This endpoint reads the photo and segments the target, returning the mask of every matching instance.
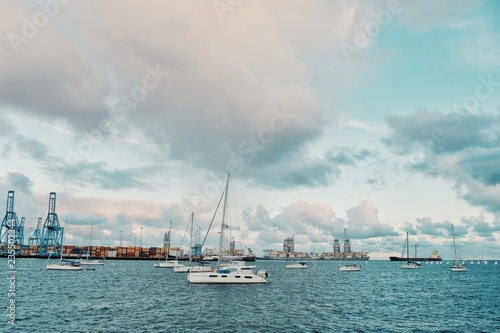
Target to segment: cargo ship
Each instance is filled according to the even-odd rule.
[[[409,261],[407,260],[414,261],[421,261],[419,262],[428,261],[442,261],[441,255],[436,250],[432,252],[429,257],[425,258],[421,257],[414,258],[416,257],[410,258],[412,257],[408,258],[401,256],[402,257],[392,256],[389,257],[390,261]]]

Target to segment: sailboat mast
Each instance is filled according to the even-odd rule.
[[[190,246],[189,255],[189,262],[191,265],[192,255],[192,244],[193,230],[194,218],[194,214],[192,211],[191,216],[191,226],[190,239],[190,243],[189,248]]]
[[[228,190],[229,180],[230,174],[231,173],[227,172],[227,177],[226,184],[224,192],[225,197],[224,198],[223,210],[220,236],[219,247],[219,252],[218,259],[217,268],[220,268],[222,251],[223,233],[224,228],[226,227],[225,222],[225,218],[227,202]]]
[[[345,246],[347,237],[346,236],[346,228],[344,228],[344,248]],[[344,250],[344,255],[347,263],[347,253],[345,253],[345,247]]]
[[[89,244],[87,250],[87,254],[86,258],[88,261],[89,257],[90,247],[91,243],[92,233],[93,228],[93,224],[92,223],[91,227],[89,239]]]
[[[407,233],[407,237],[406,241],[407,249],[407,262],[409,262],[409,246],[408,235],[408,231]]]
[[[456,248],[454,234],[454,228],[453,224],[451,224],[452,232],[452,239],[454,251],[454,256],[456,261],[457,261],[457,257]]]
[[[170,221],[170,224],[168,234],[168,244],[166,256],[166,261],[168,261],[169,257],[169,252],[171,244],[170,238],[171,240],[171,231],[172,221]]]
[[[65,226],[62,231],[61,242],[60,249],[61,253],[60,258],[61,262],[63,259],[63,245],[64,235],[64,231],[66,227],[67,223],[67,221],[65,221]],[[55,249],[55,244],[53,249],[52,253]],[[50,258],[50,255],[49,256]]]

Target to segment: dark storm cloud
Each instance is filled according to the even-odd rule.
[[[92,163],[88,162],[82,162],[76,165],[64,165],[57,168],[60,177],[65,181],[71,181],[72,183],[87,186],[98,186],[104,189],[119,189],[136,188],[151,189],[154,187],[144,180],[144,176],[150,177],[155,172],[155,168],[148,168],[110,169],[106,162],[101,162]]]
[[[26,155],[30,157],[40,163],[47,163],[49,158],[48,154],[48,150],[47,146],[40,142],[34,139],[29,138],[21,135],[17,135],[16,143],[18,150],[16,150],[22,154],[20,155]]]
[[[134,221],[128,217],[127,213],[125,212],[119,212],[121,213],[117,214],[115,219],[120,226],[129,225],[134,223]]]
[[[469,148],[485,148],[485,149],[497,147],[500,136],[500,115],[489,113],[476,114],[460,113],[446,113],[438,111],[433,111],[421,108],[411,114],[405,115],[387,115],[385,120],[391,132],[383,141],[388,145],[400,149],[406,149],[412,145],[418,144],[431,150],[437,154],[456,152]]]
[[[486,221],[483,215],[476,217],[466,217],[462,218],[462,221],[469,229],[480,237],[486,237],[484,238],[493,237],[494,239],[493,232],[500,232],[500,224],[497,218],[494,222],[491,222]]]
[[[106,72],[103,68],[86,59],[79,49],[79,39],[59,32],[65,30],[63,22],[59,21],[59,25],[53,24],[63,14],[59,15],[41,29],[25,43],[15,46],[7,38],[1,40],[0,46],[3,61],[0,62],[0,101],[3,105],[10,106],[44,120],[51,119],[67,119],[71,125],[78,129],[86,129],[95,127],[106,114],[106,110],[102,102],[110,89]],[[2,28],[8,33],[20,33],[22,18],[31,18],[41,8],[36,6],[31,7],[20,4],[15,4],[2,9],[13,14],[4,20]]]
[[[493,212],[500,212],[500,189],[496,185],[500,183],[500,173],[497,166],[500,159],[500,113],[447,113],[420,109],[409,115],[390,115],[386,117],[386,122],[392,132],[382,141],[388,146],[407,158],[406,165],[424,174],[434,177],[441,177],[452,180],[458,196],[473,205],[482,206]]]
[[[31,195],[32,193],[33,181],[28,177],[21,173],[15,173],[7,172],[7,173],[2,182],[4,183],[4,187],[10,188],[10,190],[19,191]]]
[[[460,162],[460,167],[464,172],[483,184],[489,186],[494,186],[500,183],[500,148],[485,150],[480,150],[469,152],[463,156]]]
[[[64,219],[68,224],[75,225],[92,225],[103,224],[107,222],[107,218],[104,216],[97,214],[90,213],[90,214],[81,215],[71,211],[66,213],[65,213],[63,217]],[[61,221],[61,217],[59,217],[60,219],[60,223],[61,225],[65,222]]]
[[[422,218],[416,218],[415,228],[419,233],[432,236],[441,237],[450,235],[451,223],[446,221],[442,222],[433,222],[430,217],[426,217]]]
[[[321,187],[331,185],[341,176],[343,167],[353,166],[373,155],[373,153],[365,149],[357,149],[346,147],[335,147],[328,150],[324,156],[317,158],[311,158],[306,151],[300,150],[288,154],[285,159],[274,159],[270,158],[266,161],[262,161],[257,164],[251,163],[247,164],[241,163],[241,178],[252,179],[253,183],[266,187],[283,188],[287,188],[299,186],[314,187],[319,186]]]
[[[407,221],[405,221],[404,226],[401,230],[403,231],[403,233],[407,232],[411,235],[415,235],[417,234],[417,230],[416,230],[415,226]]]
[[[338,166],[355,166],[359,162],[364,160],[373,155],[373,153],[366,149],[356,150],[350,147],[336,147],[328,150],[327,157],[328,161]]]

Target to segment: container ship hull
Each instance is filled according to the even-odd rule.
[[[425,258],[407,258],[391,256],[390,258],[389,256],[390,261],[422,261],[420,262],[427,261],[442,261],[442,258],[431,258],[433,257]]]

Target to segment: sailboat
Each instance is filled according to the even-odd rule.
[[[345,264],[343,265],[341,265],[341,261],[340,259],[339,266],[339,271],[359,271],[361,270],[361,266],[356,264],[348,264],[348,255],[349,254],[345,253]],[[345,245],[347,241],[346,228],[344,228],[344,243]]]
[[[290,260],[287,253],[287,259],[285,264],[285,268],[290,269],[304,269],[308,268],[308,265],[306,261],[295,262],[295,259]]]
[[[488,264],[488,260],[486,258],[484,254],[484,250],[482,253],[482,259],[481,259],[483,264],[487,265]]]
[[[196,272],[192,271],[188,272],[187,277],[188,282],[194,284],[263,284],[267,283],[268,272],[261,270],[256,273],[254,267],[235,264],[222,265],[222,248],[224,229],[228,227],[228,226],[225,222],[228,192],[230,174],[228,171],[225,188],[223,192],[224,197],[224,201],[219,241],[219,249],[218,254],[217,267],[209,272]]]
[[[466,271],[467,269],[465,264],[463,260],[457,256],[455,240],[454,233],[454,229],[453,224],[451,224],[452,234],[452,240],[454,252],[455,260],[455,265],[451,266],[451,270],[455,272]]]
[[[154,264],[155,269],[156,268],[171,268],[184,266],[183,263],[176,259],[174,260],[169,260],[170,241],[170,237],[168,240],[168,244],[167,251],[164,262],[159,262]],[[169,238],[170,236],[172,223],[171,221],[168,236]]]
[[[182,265],[180,266],[173,267],[173,271],[178,273],[197,272],[206,272],[211,271],[212,267],[205,265],[204,266],[202,262],[197,266],[193,266],[192,263],[192,256],[193,250],[192,243],[193,231],[194,217],[194,213],[191,213],[190,225],[191,225],[190,239],[189,248],[190,248],[189,253],[189,266]]]
[[[413,261],[409,259],[409,246],[408,233],[407,231],[406,244],[407,260],[407,264],[402,266],[402,268],[407,269],[417,269],[421,268],[421,263],[417,261]],[[415,244],[415,258],[417,258],[416,247],[417,249],[417,244]]]
[[[89,246],[88,244],[86,259],[80,260],[80,263],[83,265],[104,265],[104,262],[100,260],[90,260],[89,257],[91,249],[91,243],[92,235],[93,225],[92,223],[91,227],[89,239]]]
[[[46,269],[49,270],[82,270],[82,267],[80,262],[72,260],[67,260],[63,259],[63,248],[64,228],[62,232],[63,232],[61,239],[60,251],[61,253],[60,258],[60,262],[56,264],[48,264],[50,257],[47,259]],[[55,250],[55,246],[54,244],[54,248]]]

